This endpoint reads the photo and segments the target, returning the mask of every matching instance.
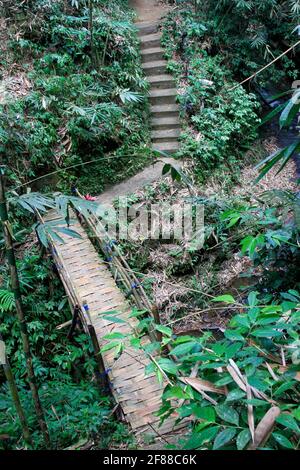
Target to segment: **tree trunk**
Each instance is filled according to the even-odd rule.
[[[3,368],[5,375],[10,391],[16,411],[18,415],[20,422],[24,439],[27,444],[32,448],[32,442],[30,433],[24,411],[22,406],[17,388],[13,374],[6,354],[4,354]],[[1,334],[0,335],[0,341],[3,341]]]
[[[92,64],[93,66],[97,65],[95,63],[95,57],[94,38],[94,34],[93,15],[93,0],[89,0],[88,2],[89,14],[89,26],[88,24],[90,35],[90,48]]]
[[[50,447],[50,439],[38,391],[33,365],[27,329],[27,327],[22,300],[19,280],[16,263],[15,255],[13,247],[13,238],[9,222],[5,195],[4,178],[4,169],[0,167],[0,218],[2,222],[7,258],[9,266],[10,274],[11,288],[14,294],[17,317],[18,318],[21,332],[21,336],[26,362],[28,382],[32,393],[35,409],[37,415],[39,426],[43,434],[44,440],[47,447]]]

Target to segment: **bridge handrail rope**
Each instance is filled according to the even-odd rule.
[[[105,240],[101,239],[99,235],[99,231],[97,228],[101,222],[91,211],[88,218],[84,217],[86,223],[92,232],[102,252],[105,257],[105,261],[109,266],[113,273],[116,281],[120,281],[124,286],[127,292],[126,296],[128,297],[132,295],[138,308],[142,310],[146,310],[154,316],[155,321],[159,321],[156,314],[154,306],[151,303],[144,289],[142,284],[128,264],[121,252],[117,242],[110,237],[108,233]],[[80,199],[85,199],[75,187],[74,192]]]

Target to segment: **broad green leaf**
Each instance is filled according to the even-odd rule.
[[[286,292],[280,293],[281,297],[292,302],[299,302],[299,295],[300,294],[296,293],[298,295],[293,294],[292,291],[288,291],[290,292]]]
[[[164,391],[163,398],[166,399],[171,399],[175,398],[180,399],[187,399],[189,398],[189,394],[183,390],[183,388],[179,386],[173,386],[165,392]]]
[[[246,393],[240,389],[235,389],[237,390],[231,390],[233,391],[229,392],[226,398],[226,402],[230,402],[239,400],[246,397]]]
[[[226,346],[225,352],[225,356],[227,360],[228,360],[234,357],[241,348],[242,348],[243,344],[240,342],[234,342],[233,344],[229,345]]]
[[[262,308],[262,313],[267,314],[275,313],[280,312],[281,312],[282,309],[280,305],[271,305]]]
[[[284,167],[292,157],[293,155],[299,151],[300,141],[297,141],[287,147],[277,151],[273,154],[269,156],[257,165],[256,168],[258,168],[264,165],[258,177],[255,181],[257,183],[269,172],[271,168],[275,166],[279,161],[283,159],[283,163],[278,171],[278,174]]]
[[[286,437],[280,433],[276,432],[273,432],[272,435],[277,442],[283,447],[291,449],[294,449],[294,447],[292,443]]]
[[[161,371],[160,369],[159,371],[158,367],[155,371],[156,376],[159,383],[162,384],[163,382],[163,375]]]
[[[157,341],[158,342],[154,342],[154,341],[143,345],[143,349],[144,349],[146,353],[151,354],[155,353],[160,351],[161,347],[161,343]]]
[[[232,341],[245,341],[244,337],[238,332],[233,330],[225,330],[224,334],[226,338]]]
[[[213,450],[216,450],[222,447],[223,447],[231,441],[235,436],[237,431],[235,430],[237,429],[228,428],[218,434],[215,439],[213,446]]]
[[[235,298],[234,300],[233,296],[228,294],[229,295],[223,295],[216,297],[212,299],[215,302],[222,302],[231,304],[235,303]]]
[[[133,348],[138,349],[141,347],[141,339],[137,338],[131,338],[130,343]]]
[[[268,404],[268,402],[266,401],[254,398],[253,399],[249,399],[245,400],[246,403],[253,406],[267,406]]]
[[[102,319],[104,319],[111,322],[121,324],[125,324],[126,322],[126,321],[116,316],[110,315],[104,315],[100,314],[98,315],[104,318]]]
[[[171,337],[173,333],[171,329],[168,327],[161,325],[156,325],[155,328],[156,330],[169,337]]]
[[[172,355],[179,356],[187,354],[196,346],[198,345],[198,343],[194,341],[191,342],[183,343],[177,346],[171,351]]]
[[[111,333],[104,336],[103,338],[107,340],[118,339],[122,339],[126,338],[126,335],[123,334],[119,332],[113,332],[115,333]]]
[[[296,433],[300,433],[300,429],[296,421],[291,415],[287,414],[281,414],[281,415],[277,417],[276,421],[283,426],[292,430],[296,432]]]
[[[193,434],[189,440],[184,444],[183,448],[186,450],[198,449],[200,447],[204,444],[209,442],[213,440],[217,433],[219,429],[219,426],[214,426],[209,428],[208,428],[198,433],[193,433]]]
[[[261,121],[258,126],[259,127],[263,125],[267,122],[273,119],[276,115],[280,113],[286,105],[286,103],[282,103],[284,104],[281,104],[277,107],[274,109],[264,117]]]
[[[288,381],[279,386],[274,393],[274,396],[279,396],[287,390],[291,389],[292,388],[296,385],[296,382],[294,381]]]
[[[216,414],[214,408],[209,406],[205,407],[200,407],[200,406],[196,404],[197,405],[193,405],[192,410],[193,408],[193,413],[196,417],[198,419],[213,423],[216,421]]]
[[[113,341],[103,346],[100,350],[101,353],[108,351],[119,346],[120,342],[118,341]]]
[[[299,111],[300,105],[300,103],[296,101],[298,100],[299,102],[300,92],[295,92],[295,93],[292,97],[287,103],[281,113],[279,121],[280,122],[280,126],[281,128],[285,127],[289,127],[291,123]]]
[[[300,421],[300,407],[296,408],[298,409],[293,410],[293,412],[292,413],[296,420]]]
[[[255,307],[256,306],[258,301],[257,298],[258,292],[254,291],[253,291],[249,293],[248,298],[248,303],[251,308]]]
[[[267,338],[279,337],[282,336],[283,333],[279,331],[273,329],[269,329],[265,328],[266,329],[260,328],[262,329],[257,329],[252,332],[251,334],[256,337]]]
[[[233,378],[228,374],[228,375],[224,377],[216,382],[215,383],[216,386],[220,387],[228,384],[233,382]]]
[[[162,175],[164,175],[168,173],[171,169],[171,165],[169,164],[165,164],[162,170]]]
[[[216,406],[216,412],[221,419],[237,426],[239,425],[239,415],[235,409],[227,405],[223,404],[224,405],[220,405]]]
[[[157,361],[160,367],[163,371],[172,375],[176,375],[178,371],[177,366],[174,362],[169,359],[165,358],[161,358]]]
[[[234,316],[231,323],[233,327],[234,326],[239,325],[248,328],[250,328],[250,321],[248,315],[242,314]]]
[[[246,429],[242,431],[241,431],[237,437],[236,442],[238,451],[239,450],[243,450],[249,442],[251,438],[250,430]]]
[[[250,235],[246,237],[241,241],[241,245],[242,253],[244,254],[248,252],[250,258],[252,259],[255,253],[257,248],[261,246],[264,242],[264,235],[262,234],[258,234],[258,235],[254,237]]]

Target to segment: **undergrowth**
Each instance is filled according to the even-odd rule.
[[[84,1],[73,2],[37,0],[33,2],[4,3],[2,13],[7,25],[7,37],[6,52],[0,60],[0,67],[3,77],[2,85],[9,89],[0,105],[0,157],[3,163],[10,163],[11,180],[16,186],[58,170],[56,175],[39,181],[34,187],[43,190],[51,188],[68,191],[73,183],[82,191],[100,193],[104,186],[134,173],[142,166],[150,153],[148,149],[147,106],[145,100],[147,86],[142,73],[136,32],[133,23],[133,14],[126,1],[116,0],[112,2],[100,1],[94,2],[92,27],[89,22],[88,4]],[[14,62],[20,63],[18,73],[25,77],[25,89],[19,89],[13,69]],[[13,83],[12,91],[6,84]],[[71,167],[67,172],[61,169]]]
[[[41,258],[35,247],[22,253],[18,266],[27,318],[30,342],[34,359],[34,366],[51,438],[53,448],[60,449],[76,444],[81,440],[91,441],[94,447],[106,448],[116,446],[125,440],[129,445],[132,441],[125,426],[119,424],[112,414],[113,404],[108,391],[102,393],[96,380],[97,372],[91,342],[86,334],[81,331],[76,331],[73,340],[67,339],[68,328],[60,329],[55,328],[70,319],[70,312],[63,288],[49,260]],[[34,448],[39,449],[44,448],[44,443],[39,432],[31,396],[26,380],[25,358],[22,349],[19,326],[14,313],[14,300],[8,285],[8,269],[2,266],[0,273],[0,331],[6,344],[7,354],[14,372],[23,406],[26,412],[34,443]],[[24,447],[19,421],[16,417],[14,405],[1,371],[0,376],[0,449],[14,449]]]

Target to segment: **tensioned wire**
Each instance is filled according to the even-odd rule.
[[[118,156],[116,155],[105,157],[101,157],[85,162],[79,163],[63,168],[54,171],[33,179],[27,182],[17,186],[11,189],[11,191],[14,191],[25,186],[27,186],[35,182],[53,175],[67,171],[74,168],[79,167],[85,166],[99,161],[105,161],[114,159],[119,158],[124,158],[137,156],[140,154],[135,154],[129,153],[131,154],[126,154]],[[165,157],[165,154],[161,154],[161,152],[158,153]],[[152,162],[155,163],[155,157]]]

